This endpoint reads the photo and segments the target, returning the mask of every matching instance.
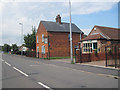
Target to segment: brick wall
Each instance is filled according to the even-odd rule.
[[[47,32],[43,24],[41,22],[38,28],[38,30],[36,36],[36,53],[37,51],[37,47],[39,47],[39,57],[41,58],[54,57],[69,56],[70,56],[70,41],[68,37],[69,33],[61,32]],[[79,41],[80,43],[80,34],[78,33],[73,33],[72,37],[73,43],[73,55],[74,53],[74,48],[76,44],[77,46]],[[48,37],[48,43],[47,44],[44,44],[44,42],[42,42],[42,35],[43,33],[45,37]],[[41,51],[43,44],[45,47],[45,54],[43,54],[41,53],[42,49]],[[37,43],[37,35],[38,37],[38,42],[40,43]],[[84,34],[83,33],[81,37],[83,38]],[[49,42],[50,44],[50,45],[48,48],[48,44]],[[37,54],[36,55],[37,57]]]
[[[70,41],[68,37],[69,33],[57,32],[48,32],[49,38],[50,47],[49,48],[50,53],[50,57],[57,57],[66,56],[70,56]],[[77,45],[78,45],[78,43],[80,40],[80,34],[76,33],[73,33],[72,37],[73,39],[73,55],[74,53],[74,46]]]
[[[81,54],[80,56],[80,50],[77,50],[76,53],[76,62],[79,63],[82,61],[82,62],[86,62],[95,61],[106,60],[106,56],[105,52],[94,54],[96,53],[91,53]],[[110,60],[115,59],[116,55],[113,49],[112,55],[109,54],[111,53],[107,51],[107,59]],[[117,58],[120,59],[119,53],[120,55],[120,50],[118,51],[117,52]],[[118,48],[117,47],[117,49],[118,49]],[[81,57],[81,58],[80,59],[80,57]]]
[[[76,53],[77,54],[76,57],[76,62],[80,63],[80,61],[84,62],[97,61],[101,60],[105,60],[106,56],[105,58],[105,53],[98,53],[97,55],[94,53],[92,53],[88,54],[90,53],[82,54],[80,56],[80,50],[77,50]],[[81,61],[80,59],[81,56]]]
[[[38,28],[38,30],[36,36],[36,53],[37,51],[37,45],[39,48],[39,57],[42,58],[42,57],[46,58],[48,55],[48,44],[44,44],[44,42],[42,42],[42,35],[43,33],[45,37],[48,37],[48,33],[45,28],[43,24],[41,22]],[[42,52],[42,48],[43,44],[45,47],[45,54],[40,53]],[[37,41],[37,35],[38,37],[38,44]]]

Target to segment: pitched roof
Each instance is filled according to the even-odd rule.
[[[97,34],[93,35],[89,35],[85,38],[81,40],[83,41],[87,40],[91,40],[102,39],[106,39],[100,34]]]
[[[86,40],[90,40],[101,39],[114,40],[120,40],[120,35],[119,37],[120,32],[120,29],[118,28],[105,27],[101,26],[94,26],[90,33],[89,34],[86,38],[82,39],[82,41]],[[96,28],[97,34],[95,31],[94,33],[94,28]],[[98,32],[98,30],[99,30],[99,31]],[[92,34],[92,32],[93,32],[93,33]]]
[[[119,39],[120,41],[120,35],[119,37],[120,31],[120,29],[116,28],[107,27],[99,26],[95,26],[97,30],[98,28],[102,33],[103,34],[107,37],[109,37],[106,39],[112,39],[116,40]]]
[[[43,21],[40,22],[43,24],[47,31],[52,32],[70,32],[69,23],[62,23],[60,24],[57,22]],[[72,31],[72,32],[79,33],[83,33],[76,25],[72,23],[71,25]]]

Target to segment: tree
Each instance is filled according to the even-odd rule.
[[[34,49],[35,51],[36,47],[36,29],[34,25],[34,29],[32,26],[32,34],[26,34],[28,35],[24,36],[24,40],[25,46],[29,48],[30,49]]]
[[[11,49],[10,45],[6,44],[4,44],[3,48],[2,46],[2,51],[7,52],[11,51]]]
[[[18,46],[16,44],[12,44],[11,49],[13,49],[13,53],[16,53],[18,50]]]

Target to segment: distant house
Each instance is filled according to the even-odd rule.
[[[38,28],[36,36],[36,51],[37,57],[39,53],[39,57],[45,57],[43,58],[49,57],[53,57],[66,56],[70,56],[70,32],[69,23],[67,23],[61,22],[61,18],[60,15],[57,15],[56,18],[56,22],[46,21],[41,21]],[[78,45],[78,42],[80,42],[80,39],[83,38],[84,33],[74,24],[72,22],[72,32],[73,32],[72,36],[73,44],[73,49],[74,47],[74,46]],[[74,53],[74,48],[73,51]]]
[[[108,27],[98,26],[94,26],[93,28],[87,37],[81,40],[81,44],[82,52],[85,53],[89,53],[90,52],[91,53],[95,50],[97,50],[97,52],[104,52],[105,50],[104,51],[105,48],[103,47],[113,44],[120,43],[120,39],[119,32],[120,34],[120,29]]]
[[[19,51],[24,51],[24,52],[29,50],[30,49],[24,46],[20,46],[19,49]]]

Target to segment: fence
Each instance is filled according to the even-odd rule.
[[[93,61],[97,61],[104,60],[106,62],[106,66],[112,66],[116,68],[116,67],[120,67],[120,44],[118,45],[117,43],[116,45],[112,45],[104,47],[104,52],[98,53],[95,52],[93,53],[88,52],[90,53],[82,53],[82,48],[80,49],[74,50],[76,51],[75,54],[75,58],[77,63],[89,62]]]
[[[111,46],[106,46],[105,48],[106,62],[106,66],[112,66],[116,68],[116,67],[120,67],[120,49],[119,45],[109,45]]]

